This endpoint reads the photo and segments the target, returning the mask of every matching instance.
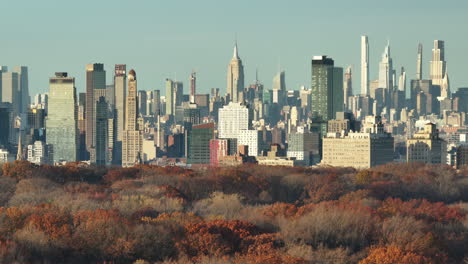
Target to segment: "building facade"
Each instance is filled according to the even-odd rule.
[[[446,164],[447,152],[447,146],[445,141],[439,137],[439,132],[436,128],[436,125],[432,123],[429,123],[425,125],[423,130],[414,133],[413,137],[406,140],[407,148],[407,162],[417,162],[437,164]]]
[[[142,159],[143,134],[138,125],[137,84],[136,74],[134,70],[130,70],[128,76],[128,93],[126,99],[125,129],[123,133],[122,160],[122,167],[131,167],[136,164],[141,163]]]
[[[312,86],[311,90],[312,102],[311,101],[312,120],[324,121],[325,126],[320,129],[325,135],[326,131],[326,121],[335,118],[337,112],[343,111],[344,101],[343,94],[344,96],[343,87],[343,68],[334,67],[334,62],[332,59],[325,56],[314,56],[312,60]]]
[[[365,96],[370,94],[369,93],[369,48],[368,37],[366,36],[361,36],[361,95]]]
[[[345,167],[352,167],[360,169],[364,169],[388,163],[393,161],[394,145],[394,138],[388,133],[384,132],[383,124],[379,119],[375,119],[376,123],[368,124],[368,128],[364,127],[363,132],[328,133],[326,137],[323,138],[323,155],[322,164],[325,165]]]
[[[210,165],[210,140],[214,139],[214,123],[209,123],[193,126],[189,133],[187,142],[188,146],[188,150],[187,161],[188,164],[206,165]]]
[[[236,138],[240,130],[245,130],[249,129],[249,112],[248,108],[238,103],[231,102],[219,110],[218,119],[218,137],[223,139],[228,138]]]
[[[47,142],[51,149],[51,160],[53,163],[66,162],[73,162],[78,160],[78,142],[79,138],[77,123],[77,104],[75,82],[75,78],[69,77],[67,73],[56,73],[56,76],[49,79],[49,98],[48,115],[46,120]]]
[[[242,61],[239,56],[238,53],[237,43],[236,42],[234,49],[233,57],[228,65],[227,76],[227,102],[233,102],[235,103],[243,101],[244,79],[244,70],[243,66]]]
[[[96,126],[95,128],[96,120],[96,103],[102,95],[104,98],[106,95],[106,73],[104,70],[104,65],[99,63],[93,64],[86,64],[86,103],[85,108],[86,132],[85,136],[86,144],[86,148],[90,155],[90,159],[95,159],[95,146]]]

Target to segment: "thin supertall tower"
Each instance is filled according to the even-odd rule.
[[[194,71],[193,70],[190,76],[190,103],[194,104],[195,103],[196,87],[196,72]]]
[[[349,109],[348,102],[349,99],[348,98],[352,96],[353,92],[352,91],[352,67],[350,66],[349,65],[346,69],[344,76],[343,91],[344,89],[344,102],[345,110],[348,109]]]
[[[420,42],[418,46],[417,64],[416,80],[422,80],[422,66],[423,50],[423,46]]]
[[[379,65],[379,88],[383,88],[392,91],[394,87],[394,83],[393,76],[394,72],[393,69],[393,65],[391,57],[390,48],[390,43],[388,42],[383,52],[381,61]]]
[[[369,48],[368,37],[364,35],[362,36],[361,37],[361,94],[364,95],[368,95],[369,93]]]

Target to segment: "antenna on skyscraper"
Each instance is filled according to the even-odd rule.
[[[258,66],[256,67],[255,78],[255,83],[258,84]]]

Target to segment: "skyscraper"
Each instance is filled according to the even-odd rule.
[[[369,95],[369,48],[368,37],[366,36],[361,36],[361,94],[364,95]]]
[[[237,138],[238,134],[240,130],[247,130],[249,127],[249,111],[247,107],[242,105],[239,103],[234,103],[232,102],[220,109],[219,110],[218,121],[219,119],[218,126],[218,137],[222,139],[225,138]]]
[[[161,111],[160,94],[160,90],[154,90],[153,93],[153,105],[152,103],[153,108],[153,112],[155,116],[160,115],[161,115]]]
[[[432,59],[430,62],[430,78],[433,82],[434,85],[440,85],[441,81],[445,75],[446,66],[445,55],[445,46],[444,41],[440,40],[434,40],[434,47],[432,50]]]
[[[399,81],[398,88],[399,91],[406,92],[406,73],[404,67],[401,67],[401,73],[399,77]]]
[[[242,102],[243,98],[239,98],[243,96],[244,84],[244,71],[242,61],[238,55],[237,42],[234,47],[234,51],[233,56],[228,66],[227,79],[227,102],[231,101],[236,103],[237,102]]]
[[[16,72],[18,75],[18,93],[19,109],[20,113],[27,113],[30,103],[29,89],[28,78],[28,68],[24,66],[18,66],[14,67],[13,72]]]
[[[192,164],[206,164],[206,165],[210,163],[210,142],[214,137],[214,123],[208,123],[206,124],[196,125],[189,131],[188,140],[187,145],[188,143],[187,163]]]
[[[116,64],[114,68],[114,92],[115,96],[114,101],[114,115],[113,128],[115,129],[114,134],[114,144],[112,156],[113,164],[121,165],[122,161],[122,148],[123,132],[125,128],[125,120],[126,98],[126,64]]]
[[[115,116],[116,138],[117,143],[122,141],[122,136],[125,126],[125,119],[126,97],[126,64],[116,64],[114,73],[115,99]]]
[[[193,71],[192,72],[189,79],[190,81],[190,103],[194,104],[195,103],[196,87],[196,73],[197,72]]]
[[[153,116],[154,114],[154,109],[153,105],[154,101],[154,95],[153,91],[146,91],[146,111],[147,115]]]
[[[166,79],[166,115],[175,115],[175,111],[177,106],[181,106],[183,101],[183,84],[182,82],[174,81],[170,79]]]
[[[286,97],[286,90],[285,73],[286,72],[282,71],[276,74],[273,79],[272,92],[272,103],[277,103],[281,106],[285,105]]]
[[[91,156],[91,159],[94,160],[94,148],[96,143],[95,140],[96,130],[95,126],[96,122],[96,115],[95,111],[96,107],[96,103],[102,95],[104,98],[106,95],[106,75],[103,64],[96,63],[94,64],[86,64],[86,111],[85,115],[86,123],[86,147]]]
[[[13,112],[15,116],[21,113],[21,97],[19,80],[17,72],[12,72],[2,71],[1,74],[1,97],[0,95],[1,102],[7,103],[11,103]]]
[[[419,43],[418,48],[417,63],[416,80],[422,80],[422,67],[423,51],[423,47],[421,43]]]
[[[122,167],[130,167],[136,164],[141,162],[142,158],[141,154],[143,142],[143,135],[141,129],[138,125],[137,119],[138,117],[138,108],[137,101],[138,103],[137,92],[137,85],[136,74],[133,69],[129,71],[128,80],[128,94],[126,100],[125,129],[123,135],[122,160]]]
[[[173,82],[174,88],[174,93],[173,97],[174,101],[174,107],[181,106],[183,101],[184,101],[183,96],[184,98],[183,87],[183,83],[179,81],[175,81]]]
[[[12,119],[13,121],[12,104],[10,103],[4,103],[0,102],[0,148],[6,148],[9,144],[10,131],[12,130]]]
[[[343,111],[343,68],[334,67],[334,63],[333,59],[322,56],[314,56],[312,60],[312,85],[311,89],[312,101],[312,113],[313,119],[317,120],[326,121],[335,118],[336,112],[340,112]]]
[[[432,59],[430,62],[430,79],[432,80],[432,84],[440,87],[440,97],[443,99],[450,97],[451,93],[450,94],[450,89],[448,81],[447,70],[447,64],[445,60],[445,45],[444,41],[440,40],[434,40],[434,47],[432,50]]]
[[[394,84],[393,79],[393,63],[391,58],[390,49],[390,43],[387,43],[387,45],[384,50],[384,53],[382,54],[382,58],[379,64],[379,86],[378,88],[388,89],[388,91],[394,90],[393,89]]]
[[[52,156],[51,160],[55,163],[63,161],[72,162],[77,161],[78,149],[77,111],[76,89],[75,86],[75,79],[71,77],[68,77],[67,73],[61,72],[63,73],[56,73],[56,77],[49,78],[49,92],[48,115],[46,120],[47,142],[51,147]]]
[[[146,110],[147,110],[147,92],[143,90],[139,90],[141,91],[138,91],[138,110],[139,114],[143,115],[144,116],[148,114]]]
[[[96,104],[96,125],[95,123],[96,131],[96,135],[95,142],[96,140],[95,148],[96,154],[95,161],[97,165],[107,165],[108,141],[108,104],[104,97],[100,96]]]
[[[352,87],[352,70],[351,66],[348,66],[345,72],[344,77],[343,90],[344,88],[344,107],[345,109],[349,109],[349,96],[350,98],[353,94]]]
[[[166,115],[168,115],[170,116],[175,114],[175,108],[174,93],[174,89],[173,80],[169,79],[166,79]]]

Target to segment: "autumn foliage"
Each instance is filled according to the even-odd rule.
[[[360,171],[350,168],[292,168],[249,165],[244,167],[189,169],[143,165],[130,168],[106,168],[74,163],[63,166],[37,166],[24,161],[2,164],[0,172],[0,263],[138,263],[142,264],[161,263],[278,264],[282,263],[305,264],[350,263],[373,264],[398,263],[408,264],[431,263],[468,263],[468,177],[467,170],[457,171],[444,165],[406,164],[391,164]]]

